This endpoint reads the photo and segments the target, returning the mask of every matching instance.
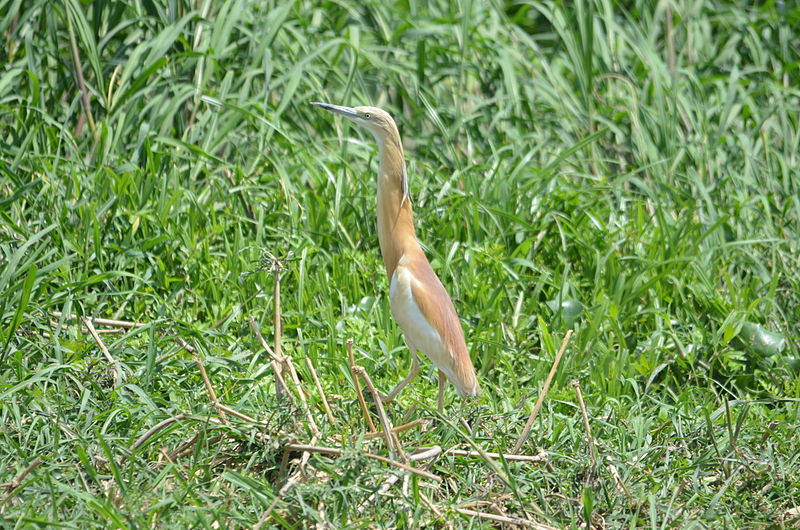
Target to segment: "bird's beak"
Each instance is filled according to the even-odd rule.
[[[311,104],[330,111],[341,115],[352,120],[358,119],[359,115],[354,108],[318,102],[312,102]]]

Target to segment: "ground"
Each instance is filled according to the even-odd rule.
[[[587,2],[430,3],[233,1],[1,2],[0,135],[0,527],[131,527],[387,527],[797,527],[800,508],[800,329],[799,10],[790,2]],[[370,135],[309,105],[311,101],[382,106],[394,115],[404,140],[418,236],[458,309],[483,391],[481,398],[461,401],[449,387],[444,415],[436,414],[436,378],[430,363],[381,418],[364,377],[354,379],[347,351],[381,392],[405,376],[411,360],[391,316],[375,227],[376,148]],[[374,430],[406,425],[391,449]],[[526,440],[520,437],[537,402],[541,403]],[[275,368],[288,388],[279,397]],[[510,459],[516,444],[526,461]]]

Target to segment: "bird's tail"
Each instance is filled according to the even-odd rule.
[[[451,379],[458,392],[461,397],[476,397],[480,395],[480,387],[474,367],[470,361],[466,367],[462,365],[460,370],[458,370],[457,377]]]

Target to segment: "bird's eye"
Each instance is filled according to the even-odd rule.
[[[364,113],[364,115],[363,115],[365,119],[369,119],[371,118],[371,114],[369,113]]]

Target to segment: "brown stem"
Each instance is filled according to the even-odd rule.
[[[549,389],[552,380],[557,370],[559,363],[564,352],[572,335],[573,330],[569,329],[566,334],[549,373],[538,398],[520,437],[512,451],[512,453],[518,454],[520,450],[529,437],[530,431],[542,405],[544,399]]]

